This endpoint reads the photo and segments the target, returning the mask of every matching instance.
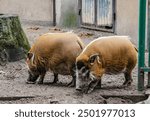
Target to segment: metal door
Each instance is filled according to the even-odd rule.
[[[115,0],[81,0],[80,4],[78,5],[80,5],[81,15],[80,13],[81,17],[81,25],[84,27],[103,30],[112,31],[114,30],[114,23],[115,15],[114,10]]]
[[[107,26],[112,27],[113,23],[113,4],[112,0],[97,0],[97,25],[100,26]]]
[[[95,9],[94,0],[82,0],[82,11],[81,9],[82,13],[82,23],[87,24],[94,24],[95,23],[95,19],[94,10]]]

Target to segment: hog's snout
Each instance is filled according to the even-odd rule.
[[[39,76],[40,75],[36,75],[32,73],[29,71],[28,72],[29,75],[27,80],[26,83],[28,84],[32,84],[36,83],[36,81]]]

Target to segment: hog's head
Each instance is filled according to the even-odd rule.
[[[81,54],[77,57],[76,62],[76,90],[78,90],[86,93],[90,93],[95,87],[98,83],[104,73],[103,62],[102,58],[97,52],[96,54],[92,54],[92,55],[88,57],[87,55]]]
[[[37,66],[35,62],[34,61],[35,57],[33,53],[29,52],[27,55],[27,57],[26,64],[27,62],[29,77],[28,75],[27,83],[35,83],[40,74],[37,68]]]

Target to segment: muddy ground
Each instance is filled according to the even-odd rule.
[[[143,98],[143,92],[138,92],[137,89],[137,67],[134,69],[133,74],[133,80],[134,80],[131,86],[129,87],[122,87],[124,80],[123,74],[117,75],[104,75],[102,81],[102,89],[97,89],[92,92],[93,93],[87,94],[81,94],[77,92],[76,92],[75,88],[68,87],[65,85],[71,81],[71,77],[69,76],[63,76],[59,75],[59,82],[56,84],[50,84],[53,80],[53,74],[49,72],[47,74],[43,85],[33,84],[27,84],[25,83],[27,79],[28,75],[27,71],[27,67],[25,63],[25,60],[20,60],[20,61],[8,63],[6,66],[0,66],[0,103],[4,103],[8,104],[12,103],[15,104],[15,103],[19,104],[23,103],[44,104],[62,104],[79,103],[83,104],[83,103],[87,104],[91,103],[98,104],[104,104],[108,103],[109,104],[113,104],[117,103],[122,104],[128,103],[129,104],[135,103],[139,101]],[[62,29],[54,27],[49,27],[33,25],[27,25],[23,24],[23,27],[31,45],[32,45],[36,38],[40,35],[44,33],[51,32],[61,32],[70,31],[73,29]],[[73,31],[74,32],[80,36],[85,44],[89,43],[91,41],[95,38],[102,36],[108,36],[113,35],[112,33],[108,33],[104,32],[88,30],[79,28],[74,28]]]

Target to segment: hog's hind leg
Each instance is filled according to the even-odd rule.
[[[132,76],[132,71],[136,65],[137,60],[136,57],[137,56],[132,55],[134,56],[130,56],[132,57],[128,60],[128,63],[126,67],[126,69],[124,73],[125,81],[123,84],[125,86],[130,86],[133,81]]]
[[[71,70],[72,81],[68,84],[66,85],[69,87],[75,87],[76,83],[76,74],[75,65],[73,65],[70,70]]]
[[[130,86],[133,81],[131,72],[124,72],[125,81],[124,81],[123,85],[126,86]]]
[[[54,79],[52,83],[53,84],[58,82],[58,73],[54,73]]]

